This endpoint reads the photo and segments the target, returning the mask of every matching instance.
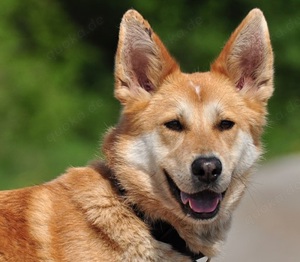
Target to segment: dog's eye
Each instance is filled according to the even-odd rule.
[[[233,121],[227,120],[223,120],[218,124],[218,128],[222,131],[231,129],[235,124]]]
[[[172,121],[167,122],[164,124],[168,129],[180,132],[181,131],[183,130],[183,125],[179,122],[181,121],[176,120],[172,120]]]

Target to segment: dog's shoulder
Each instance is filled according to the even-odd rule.
[[[115,205],[120,200],[118,195],[111,179],[111,174],[110,169],[106,167],[104,163],[98,161],[84,167],[74,167],[70,168],[62,175],[56,179],[46,184],[48,190],[54,192],[58,191],[60,198],[62,193],[71,201],[79,206],[84,209],[89,209],[89,206],[104,206],[113,201]]]
[[[108,168],[107,168],[103,162],[97,161],[87,166],[81,167],[72,167],[67,169],[65,173],[56,179],[46,184],[46,185],[51,187],[59,185],[67,190],[85,190],[85,189],[89,190],[94,187],[105,189],[112,189],[109,177],[110,172]]]

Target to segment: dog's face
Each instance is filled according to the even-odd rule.
[[[220,203],[224,200],[229,200],[231,196],[235,199],[240,192],[233,190],[226,192],[233,179],[239,179],[241,183],[245,182],[246,173],[260,155],[260,151],[250,123],[263,122],[263,116],[258,116],[254,108],[249,108],[243,98],[237,93],[232,85],[222,76],[211,73],[190,75],[182,74],[170,77],[136,115],[130,120],[126,118],[131,129],[138,133],[123,152],[130,164],[150,175],[159,174],[159,176],[154,178],[155,184],[154,188],[160,192],[164,192],[163,200],[169,199],[166,203],[194,219],[207,219],[216,217],[220,209],[226,207]],[[175,201],[180,204],[180,208],[177,207]]]
[[[136,11],[130,10],[124,16],[121,23],[119,43],[116,59],[116,85],[115,94],[124,106],[119,125],[107,137],[104,147],[107,156],[116,168],[122,185],[131,193],[143,210],[158,217],[164,212],[164,218],[174,221],[183,220],[189,223],[206,224],[227,218],[243,192],[251,168],[261,154],[260,137],[265,124],[266,104],[273,91],[273,58],[266,21],[259,10],[253,10],[235,31],[219,56],[212,65],[211,72],[187,74],[181,72],[179,67],[170,55],[150,26]]]

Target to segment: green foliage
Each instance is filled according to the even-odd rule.
[[[13,186],[38,182],[50,177],[54,177],[69,165],[82,165],[94,157],[94,153],[98,148],[99,132],[113,123],[116,118],[118,108],[112,101],[112,93],[108,96],[106,90],[114,85],[111,73],[101,62],[101,51],[83,41],[83,35],[89,33],[89,28],[76,28],[68,18],[56,1],[38,1],[32,0],[24,2],[12,0],[2,8],[3,13],[0,17],[0,39],[0,64],[1,68],[0,81],[1,85],[0,92],[1,143],[0,156],[0,187],[5,188],[9,183]],[[101,73],[94,71],[97,75],[91,85],[108,87],[98,89],[97,93],[90,92],[91,87],[84,81],[87,74],[86,68],[97,68]]]
[[[269,126],[264,137],[267,150],[266,158],[300,151],[300,88],[298,88],[300,61],[300,1],[290,1],[288,5],[283,1],[271,2],[230,0],[226,1],[190,1],[175,0],[171,2],[157,0],[149,1],[136,0],[115,2],[90,0],[86,1],[29,0],[24,2],[17,0],[0,2],[0,119],[0,189],[17,187],[43,182],[55,177],[69,166],[83,165],[95,157],[101,155],[99,142],[104,131],[117,121],[119,105],[113,98],[113,69],[112,64],[117,41],[118,26],[123,12],[133,7],[144,15],[182,66],[183,70],[191,72],[207,70],[211,61],[215,58],[232,31],[251,8],[258,7],[263,10],[268,21],[275,54],[275,65],[276,75],[275,82],[276,92],[270,103],[270,117]]]

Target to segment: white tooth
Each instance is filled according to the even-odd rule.
[[[188,204],[186,203],[189,202],[189,198],[187,194],[181,191],[180,194],[182,203],[184,204]]]
[[[191,204],[191,201],[187,201],[189,202],[189,206],[193,211],[193,208]]]

